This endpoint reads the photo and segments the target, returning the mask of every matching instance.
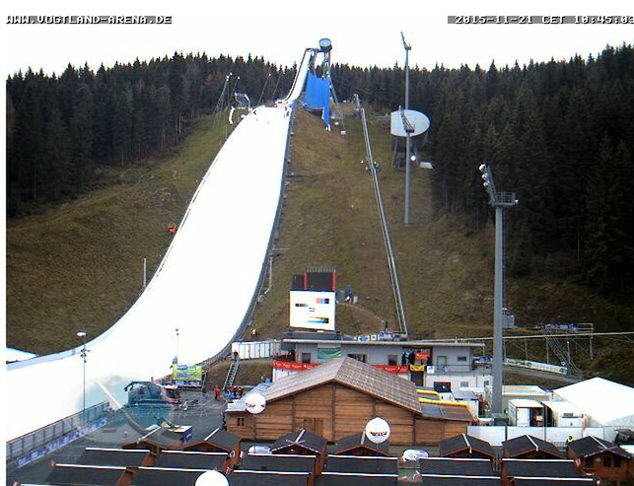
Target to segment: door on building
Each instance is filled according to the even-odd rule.
[[[447,372],[447,356],[437,356],[437,361],[436,366],[440,372]]]
[[[303,418],[303,428],[306,430],[319,436],[323,436],[323,418]]]

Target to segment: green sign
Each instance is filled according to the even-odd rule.
[[[172,365],[172,378],[176,381],[202,381],[203,377],[203,367],[199,365],[190,366],[184,365],[178,365],[174,364],[176,365]]]
[[[342,354],[340,346],[339,348],[318,348],[317,359],[320,360],[327,360],[337,358],[341,358]]]

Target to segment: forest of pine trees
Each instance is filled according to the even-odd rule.
[[[221,56],[211,59],[204,55],[184,55],[176,53],[170,58],[154,59],[148,62],[136,61],[132,64],[116,64],[111,68],[100,67],[95,74],[88,66],[77,69],[70,65],[59,77],[29,71],[8,77],[7,84],[7,208],[9,216],[21,215],[39,203],[64,201],[90,189],[96,180],[99,166],[124,167],[175,145],[200,113],[211,112],[216,106],[228,73],[233,72],[229,87],[247,94],[255,102],[263,92],[268,98],[288,90],[296,69],[281,69],[258,58],[233,58]]]
[[[488,196],[483,188],[478,167],[485,160],[491,164],[498,189],[516,192],[520,204],[507,213],[507,270],[516,276],[542,272],[562,277],[580,277],[601,293],[625,296],[632,290],[634,281],[634,201],[634,88],[634,50],[631,45],[618,48],[607,47],[597,58],[574,57],[568,61],[533,63],[525,66],[474,68],[446,69],[438,66],[430,71],[415,69],[410,71],[411,107],[427,113],[431,120],[428,150],[434,165],[433,178],[435,214],[457,213],[465,216],[473,229],[480,229],[493,214],[487,208]],[[403,103],[404,75],[402,69],[363,69],[338,64],[333,69],[333,81],[341,98],[350,98],[355,92],[378,109],[395,109]]]
[[[629,199],[634,193],[634,48],[625,45],[618,48],[607,47],[599,56],[504,67],[446,69],[442,67],[411,70],[411,107],[426,112],[432,121],[428,148],[433,164],[434,209],[438,215],[453,213],[464,216],[472,229],[481,229],[491,216],[477,166],[487,159],[492,166],[499,189],[516,192],[520,204],[509,213],[507,228],[507,264],[510,274],[521,276],[536,272],[581,279],[603,294],[626,295],[634,288],[634,203]],[[87,67],[76,69],[70,65],[59,78],[29,71],[11,76],[7,82],[7,204],[9,215],[19,214],[33,201],[62,201],[90,188],[98,165],[127,165],[178,143],[181,133],[200,113],[213,111],[229,70],[241,76],[239,89],[257,100],[269,72],[272,79],[281,78],[276,95],[287,92],[295,70],[280,69],[261,60],[176,54],[172,57],[99,69],[95,74]],[[331,75],[340,98],[347,99],[356,93],[380,110],[395,109],[402,103],[404,78],[401,68],[361,68],[335,64]],[[274,94],[269,85],[268,99]]]

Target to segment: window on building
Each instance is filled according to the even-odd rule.
[[[236,426],[241,427],[245,426],[245,418],[243,417],[237,417],[236,420]]]
[[[603,467],[607,468],[611,468],[612,466],[612,461],[610,456],[606,454],[603,458]]]
[[[390,354],[392,355],[388,355],[387,364],[391,366],[395,366],[399,364],[398,361],[398,356],[396,355]]]
[[[309,352],[302,352],[301,355],[301,362],[304,363],[311,363],[311,353]]]
[[[461,381],[460,383],[460,387],[463,388],[468,388],[469,386],[469,382],[467,381]]]
[[[348,354],[348,357],[355,359],[364,363],[368,362],[367,361],[367,355],[365,354]]]
[[[490,385],[490,381],[488,380],[484,380],[484,386],[488,386]]]
[[[467,362],[467,356],[458,356],[457,359],[458,362]]]

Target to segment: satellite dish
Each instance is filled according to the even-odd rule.
[[[266,404],[266,400],[264,396],[256,392],[248,394],[245,398],[245,405],[248,412],[252,414],[259,414],[265,410]]]
[[[427,131],[430,126],[430,119],[424,114],[414,110],[402,110],[407,121],[413,128],[413,132],[410,132],[410,136],[417,136]],[[403,117],[400,110],[397,110],[391,113],[391,118],[390,131],[393,136],[406,137],[407,135],[403,121]]]
[[[372,442],[376,444],[380,444],[384,442],[389,438],[390,434],[390,427],[388,423],[383,419],[379,417],[375,417],[367,423],[365,430],[365,434],[368,439]]]
[[[229,483],[226,477],[221,473],[214,470],[210,470],[203,473],[196,479],[195,486],[229,486]]]

